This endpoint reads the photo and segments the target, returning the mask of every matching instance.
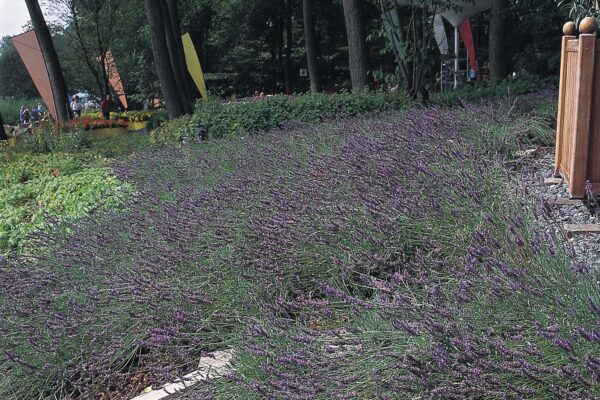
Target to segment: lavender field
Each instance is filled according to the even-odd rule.
[[[544,218],[545,209],[514,187],[523,166],[514,163],[514,152],[529,145],[549,145],[553,134],[548,122],[555,93],[545,92],[525,97],[517,103],[500,101],[453,109],[416,109],[310,126],[293,126],[270,133],[138,153],[113,165],[116,176],[135,185],[138,193],[123,211],[108,211],[69,225],[60,224],[32,238],[29,254],[0,259],[0,399],[129,398],[150,385],[157,386],[195,368],[198,358],[215,350],[234,349],[233,369],[224,379],[214,380],[192,393],[197,399],[466,399],[587,399],[600,398],[600,296],[596,269],[572,267],[561,238],[546,236],[535,221]]]

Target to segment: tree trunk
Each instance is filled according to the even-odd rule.
[[[507,30],[507,19],[509,4],[509,0],[493,0],[492,3],[489,39],[489,56],[490,54],[489,66],[490,80],[500,81],[506,78],[509,72],[508,55],[506,42]]]
[[[285,0],[285,19],[286,35],[285,58],[284,67],[285,89],[287,95],[290,95],[292,91],[291,88],[291,53],[293,44],[292,29],[292,0]]]
[[[101,16],[103,6],[102,2],[94,2],[93,5],[94,28],[96,40],[96,47],[95,51],[100,55],[100,64],[105,94],[110,94],[110,86],[107,68],[105,63],[106,55],[108,49],[107,45],[109,41],[105,40],[102,30],[103,25],[108,22],[103,22]],[[112,18],[109,20],[112,25]]]
[[[185,115],[191,113],[191,101],[189,98],[184,77],[181,71],[179,60],[179,54],[178,50],[179,44],[173,33],[175,28],[172,25],[172,19],[169,8],[166,1],[160,1],[161,6],[163,23],[164,23],[165,37],[168,50],[168,56],[178,90],[180,101]]]
[[[284,62],[284,30],[285,30],[283,13],[284,15],[284,4],[285,0],[278,0],[278,11],[276,21],[275,23],[276,27],[276,48],[277,70],[277,82],[281,84],[281,80],[283,77],[283,82],[282,86],[285,87],[285,83]],[[279,91],[279,84],[278,89]]]
[[[398,46],[395,45],[394,47],[396,51],[395,55],[398,63],[396,64],[400,66],[400,72],[404,80],[407,91],[410,91],[409,76],[409,68],[408,64],[403,60],[398,51]],[[404,41],[404,37],[402,29],[400,26],[396,27],[393,24],[393,20],[388,21],[396,30],[398,37],[399,43],[402,43]],[[396,2],[394,6],[394,10],[398,22],[402,20],[401,17],[401,13],[399,5]]]
[[[110,95],[110,86],[107,68],[106,67],[106,52],[103,52],[99,57],[99,62],[101,66],[101,70],[103,87],[103,96]]]
[[[200,93],[196,90],[194,90],[195,86],[187,69],[187,65],[185,60],[180,23],[178,0],[167,0],[167,4],[171,21],[171,26],[173,38],[175,39],[176,46],[177,70],[180,75],[184,85],[186,100],[192,109],[193,111],[193,104],[195,99],[199,98]]]
[[[149,23],[153,53],[156,69],[164,99],[167,104],[167,108],[169,116],[172,120],[184,114],[184,109],[179,96],[178,89],[171,63],[168,56],[169,52],[166,39],[165,24],[161,10],[160,0],[145,0],[147,16]]]
[[[37,0],[25,0],[33,26],[35,30],[45,62],[49,77],[57,113],[57,123],[61,124],[67,122],[70,116],[68,100],[68,92],[66,84],[57,54],[52,41],[51,35],[38,2]]]
[[[360,0],[343,0],[343,7],[347,34],[349,57],[349,66],[351,77],[352,85],[354,89],[362,90],[368,88],[368,79],[367,75],[368,67],[368,55],[366,43],[366,37],[363,17],[361,7]]]
[[[0,141],[4,141],[8,140],[8,137],[5,131],[3,117],[2,119],[2,115],[0,115]]]
[[[303,0],[303,11],[304,27],[306,46],[307,61],[309,73],[311,91],[316,93],[320,91],[320,82],[317,59],[317,48],[314,31],[313,5],[312,0]]]

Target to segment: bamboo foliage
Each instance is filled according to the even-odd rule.
[[[421,93],[426,101],[427,82],[432,78],[433,71],[432,59],[438,51],[433,28],[433,16],[443,11],[456,8],[456,2],[451,0],[415,0],[405,5],[400,5],[394,0],[379,0],[379,5],[384,21],[384,30],[388,45],[395,57],[397,78],[403,83],[414,99]]]

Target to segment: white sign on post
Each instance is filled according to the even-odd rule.
[[[308,69],[304,68],[301,68],[299,71],[299,76],[303,77],[307,77],[308,75]]]

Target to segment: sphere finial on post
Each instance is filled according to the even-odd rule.
[[[569,21],[565,23],[563,27],[563,32],[565,36],[575,36],[576,34],[576,26],[575,22],[571,21]]]
[[[580,33],[585,34],[591,34],[595,33],[598,27],[596,20],[592,17],[585,17],[581,22],[579,26],[579,29]]]

